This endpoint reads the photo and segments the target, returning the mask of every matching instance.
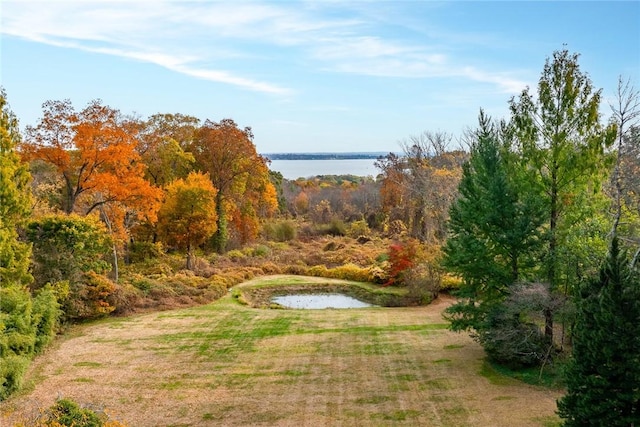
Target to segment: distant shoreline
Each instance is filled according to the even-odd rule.
[[[366,159],[376,159],[390,153],[384,152],[353,152],[349,153],[270,153],[264,154],[262,155],[270,160],[343,160]]]

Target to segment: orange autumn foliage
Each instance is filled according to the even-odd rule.
[[[76,113],[70,101],[48,101],[43,105],[44,113],[37,126],[27,128],[26,137],[21,150],[28,160],[40,160],[53,165],[62,178],[61,199],[61,209],[67,213],[77,212],[88,214],[97,209],[104,215],[107,207],[113,217],[155,221],[162,193],[160,189],[151,185],[144,177],[145,168],[136,149],[138,143],[136,124],[123,118],[118,111],[102,104],[97,100],[90,102],[84,110]],[[115,227],[122,232],[127,226],[119,220]]]
[[[227,221],[231,224],[240,241],[244,243],[256,237],[258,232],[260,219],[271,216],[278,208],[277,192],[270,180],[266,159],[259,155],[253,142],[253,135],[250,128],[240,129],[232,119],[224,119],[218,123],[207,120],[199,129],[189,151],[193,154],[200,169],[209,174],[214,186],[218,191],[217,200],[219,245],[218,250],[224,250],[224,235],[227,231],[225,227]]]

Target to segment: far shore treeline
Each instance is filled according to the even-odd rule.
[[[355,152],[351,153],[347,152],[337,152],[315,153],[290,153],[285,152],[281,153],[267,153],[262,155],[271,160],[343,160],[366,159],[375,159],[387,155],[389,152]]]
[[[393,305],[427,305],[443,291],[457,298],[444,312],[452,330],[467,332],[482,346],[489,361],[513,373],[535,371],[538,385],[553,377],[552,385],[567,388],[557,412],[566,426],[598,425],[621,426],[640,424],[640,93],[621,77],[607,118],[604,96],[578,64],[579,55],[561,49],[546,60],[536,88],[527,88],[508,101],[508,117],[496,118],[479,109],[477,125],[458,136],[428,130],[401,141],[397,153],[257,153],[252,128],[239,126],[232,119],[204,120],[178,113],[159,113],[145,119],[127,115],[95,99],[79,110],[69,100],[44,102],[40,122],[22,131],[9,103],[3,88],[0,100],[0,401],[20,389],[31,360],[69,325],[98,318],[205,304],[225,296],[234,285],[261,275],[286,274],[336,278],[368,283],[368,289],[393,290]],[[348,160],[371,159],[378,173],[374,176],[337,175],[313,176],[290,180],[270,167],[270,160]]]

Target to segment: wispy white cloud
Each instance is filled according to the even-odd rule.
[[[239,73],[198,65],[216,60],[216,53],[225,50],[214,47],[206,48],[211,39],[204,36],[203,28],[184,29],[191,23],[198,24],[201,15],[184,7],[177,4],[150,1],[125,3],[113,2],[46,2],[20,2],[10,1],[4,5],[1,32],[8,35],[50,45],[121,57],[151,63],[173,71],[201,79],[228,84],[259,92],[280,95],[290,95],[292,90],[281,85],[245,77]],[[244,22],[250,23],[257,18],[245,15]],[[225,19],[225,27],[234,20]],[[224,53],[223,57],[235,56]],[[198,32],[202,38],[198,41]]]
[[[463,65],[457,65],[452,57],[423,46],[411,46],[389,42],[373,37],[353,37],[348,39],[338,40],[326,46],[321,46],[316,49],[314,55],[318,58],[330,63],[334,71],[341,72],[382,77],[427,78],[443,78],[454,77],[461,78],[475,82],[495,85],[500,92],[511,93],[517,93],[526,87],[527,83],[507,72],[490,72],[481,70],[476,67]]]
[[[508,93],[515,94],[519,93],[529,85],[526,81],[515,78],[507,73],[490,73],[483,71],[481,71],[473,67],[464,67],[459,71],[460,75],[467,77],[470,79],[478,82],[494,84],[501,88],[503,93]]]
[[[1,33],[41,43],[121,57],[151,63],[191,77],[227,84],[262,93],[286,96],[296,92],[282,83],[253,77],[259,74],[260,60],[275,55],[281,58],[291,54],[301,56],[306,66],[337,73],[409,78],[438,78],[454,76],[471,81],[495,85],[498,90],[512,93],[523,88],[525,84],[508,73],[483,70],[444,51],[439,40],[438,47],[427,39],[419,42],[403,40],[382,33],[368,17],[357,13],[340,13],[340,2],[276,3],[239,2],[113,1],[9,1],[4,0]]]

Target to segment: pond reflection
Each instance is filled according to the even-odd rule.
[[[285,307],[297,309],[325,309],[329,308],[340,309],[357,308],[376,307],[376,306],[342,294],[333,293],[331,294],[296,294],[272,297],[272,301]]]

